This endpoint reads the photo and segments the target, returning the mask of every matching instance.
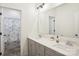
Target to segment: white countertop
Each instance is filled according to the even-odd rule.
[[[71,47],[68,48],[63,46],[63,47],[59,45],[61,45],[59,41],[59,43],[56,43],[56,41],[52,40],[51,39],[42,37],[42,38],[35,37],[31,35],[27,37],[31,39],[31,40],[35,40],[34,41],[39,43],[51,49],[63,54],[67,56],[78,56],[79,54],[79,46]],[[62,47],[62,48],[61,49],[61,47]]]

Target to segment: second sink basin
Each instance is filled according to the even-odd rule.
[[[73,49],[74,47],[62,44],[58,44],[60,43],[53,45],[53,47],[54,47],[65,50],[65,51],[69,51]]]

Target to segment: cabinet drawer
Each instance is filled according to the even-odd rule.
[[[45,56],[64,56],[64,55],[60,53],[49,48],[45,47]]]
[[[36,43],[36,55],[39,56],[44,56],[44,46],[38,43]]]

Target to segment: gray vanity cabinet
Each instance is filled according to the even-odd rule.
[[[64,55],[58,52],[47,47],[45,47],[45,56],[64,56]]]
[[[31,56],[63,56],[65,55],[58,52],[47,47],[42,45],[42,44],[36,42],[28,38],[28,55]]]
[[[44,56],[44,46],[30,39],[28,39],[28,55],[31,56]]]
[[[31,56],[35,56],[36,55],[36,51],[35,42],[32,40],[28,39],[28,55]]]
[[[39,56],[44,56],[44,46],[36,42],[36,55]]]

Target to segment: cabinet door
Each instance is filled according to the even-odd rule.
[[[33,40],[29,39],[28,42],[28,49],[29,53],[28,51],[29,56],[35,56],[36,54],[35,43]]]
[[[29,38],[28,39],[28,55],[31,56],[31,42]]]
[[[36,55],[39,56],[44,56],[44,46],[38,43],[36,43]]]
[[[45,56],[64,56],[64,55],[60,53],[49,48],[45,47]]]

